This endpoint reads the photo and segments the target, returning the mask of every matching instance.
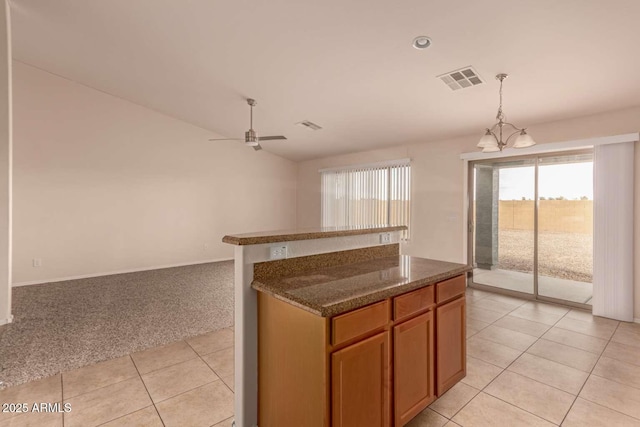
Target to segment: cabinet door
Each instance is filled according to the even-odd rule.
[[[465,298],[463,297],[436,308],[436,347],[437,351],[436,368],[436,394],[440,396],[466,375],[466,343]]]
[[[390,423],[390,357],[389,332],[384,332],[338,351],[331,355],[332,382],[331,386],[332,394],[332,427],[388,427]]]
[[[433,310],[394,327],[394,396],[395,426],[399,427],[404,425],[425,408],[435,399],[434,386],[434,320]]]

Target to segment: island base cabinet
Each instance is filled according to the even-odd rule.
[[[335,352],[331,355],[332,427],[390,427],[391,400],[390,373],[390,345],[389,332],[386,331]]]
[[[260,427],[399,427],[409,424],[412,418],[461,379],[466,374],[465,331],[465,276],[459,276],[331,317],[322,317],[262,292],[258,293],[258,415]]]
[[[438,307],[436,310],[436,386],[436,393],[438,397],[443,394],[466,375],[466,341],[465,298],[462,297]]]
[[[405,425],[415,416],[430,404],[435,399],[434,360],[434,318],[433,311],[428,312],[394,327],[394,393],[395,427],[400,427]]]

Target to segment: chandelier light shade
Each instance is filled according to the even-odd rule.
[[[502,73],[495,76],[500,82],[500,88],[499,92],[500,100],[498,111],[496,116],[497,122],[491,128],[487,128],[485,133],[482,137],[477,145],[485,153],[502,151],[507,145],[511,139],[515,136],[513,148],[524,148],[532,146],[536,144],[532,137],[526,131],[526,129],[517,127],[511,123],[506,122],[506,117],[503,112],[502,107],[502,92],[503,82],[509,75]],[[505,133],[512,132],[506,138]]]

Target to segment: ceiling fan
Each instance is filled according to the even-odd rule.
[[[250,128],[245,134],[244,141],[246,145],[254,148],[254,150],[261,150],[262,148],[259,143],[259,141],[277,140],[284,140],[288,139],[284,136],[268,136],[258,137],[252,126],[253,112],[253,107],[257,104],[254,99],[248,98],[247,102],[250,107]],[[220,139],[209,139],[209,141],[236,140],[243,140],[242,138],[224,138]]]

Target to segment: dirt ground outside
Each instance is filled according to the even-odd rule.
[[[584,282],[592,282],[593,260],[593,239],[591,234],[552,232],[539,232],[539,275],[553,277]],[[529,273],[533,273],[534,235],[533,231],[521,230],[499,230],[499,255],[498,268]]]

